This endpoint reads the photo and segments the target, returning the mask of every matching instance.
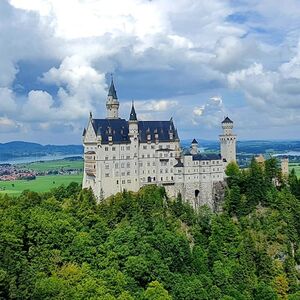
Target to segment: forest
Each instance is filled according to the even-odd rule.
[[[214,213],[205,205],[195,212],[189,204],[183,202],[179,194],[176,200],[168,198],[163,187],[148,186],[135,193],[124,191],[98,204],[90,190],[82,190],[80,185],[73,183],[66,187],[62,186],[45,193],[25,191],[17,197],[0,194],[0,299],[82,299],[123,300],[127,299],[156,300],[182,299],[189,300],[251,300],[300,299],[300,181],[293,171],[287,179],[282,177],[275,159],[269,159],[263,167],[253,160],[248,170],[240,170],[236,164],[229,164],[227,169],[228,185],[222,212]]]

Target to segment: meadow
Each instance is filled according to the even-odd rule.
[[[54,170],[60,171],[58,170],[75,169],[82,170],[83,168],[83,160],[77,160],[61,159],[63,160],[42,161],[33,162],[29,163],[24,163],[16,165],[18,168],[22,169],[31,170],[37,172],[56,171]]]
[[[5,181],[0,181],[0,193],[4,194],[6,193],[10,195],[17,195],[21,194],[23,190],[29,190],[37,192],[44,192],[48,191],[53,188],[63,185],[67,185],[72,182],[82,183],[82,174],[77,175],[65,175],[43,176],[39,176],[34,180],[27,180]]]
[[[289,166],[289,171],[291,171],[294,167],[297,177],[300,177],[300,163],[290,163]]]

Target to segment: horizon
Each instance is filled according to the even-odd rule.
[[[212,0],[208,2],[192,0],[182,0],[175,3],[169,0],[151,1],[142,0],[102,1],[74,0],[72,10],[68,2],[51,0],[42,1],[3,0],[0,4],[0,33],[2,37],[0,66],[2,71],[0,78],[0,141],[21,140],[35,141],[41,144],[81,144],[82,130],[86,126],[90,110],[96,118],[105,118],[105,102],[112,73],[120,103],[120,116],[128,120],[132,99],[134,101],[138,118],[142,120],[168,120],[173,117],[180,137],[184,140],[200,137],[204,140],[216,140],[221,130],[220,123],[225,115],[234,120],[234,130],[239,140],[296,140],[300,138],[295,136],[300,130],[300,38],[298,33],[300,29],[300,1],[292,0],[278,12],[271,1],[254,1],[250,4],[237,1]]]
[[[24,143],[28,143],[37,144],[43,146],[83,146],[83,144],[44,144],[37,142],[33,141],[19,140],[11,140],[13,141],[1,142],[0,141],[0,145],[2,145],[12,143],[19,143],[17,142]],[[285,143],[292,142],[300,142],[300,139],[294,139],[296,140],[290,139],[280,139],[276,140],[268,139],[270,140],[262,139],[255,139],[253,140],[237,140],[237,144],[240,142],[285,142]],[[194,138],[199,142],[199,141],[206,142],[215,143],[219,143],[219,140],[212,140],[197,138],[198,137]],[[180,142],[189,142],[193,140],[193,138],[188,138],[190,139],[180,139]]]

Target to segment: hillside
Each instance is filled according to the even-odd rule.
[[[0,287],[0,298],[7,299],[150,299],[154,300],[177,299],[193,300],[202,299],[243,300],[286,299],[293,300],[300,299],[299,273],[300,263],[300,181],[292,174],[287,185],[281,177],[273,160],[269,160],[264,170],[253,161],[248,171],[241,171],[233,164],[228,168],[229,184],[223,213],[215,214],[205,207],[196,212],[187,204],[182,203],[180,195],[176,200],[167,199],[163,188],[148,186],[135,193],[125,192],[110,198],[101,204],[97,204],[91,192],[87,190],[81,191],[80,186],[74,183],[66,187],[57,188],[48,193],[40,194],[27,191],[17,198],[0,196]],[[277,188],[272,184],[274,177],[282,184]]]
[[[75,154],[82,155],[83,151],[83,147],[80,145],[42,145],[37,143],[33,143],[20,141],[14,141],[12,142],[4,143],[0,143],[0,160],[4,160],[16,158],[21,157],[34,156],[57,155],[66,155],[71,154],[71,155]]]

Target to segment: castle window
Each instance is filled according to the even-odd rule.
[[[130,172],[128,170],[127,175],[128,176],[130,176]]]
[[[105,173],[105,177],[109,177],[109,173]]]
[[[149,155],[148,153],[147,158],[150,158],[150,154]]]
[[[143,153],[142,158],[144,158],[144,154]]]
[[[170,157],[173,157],[173,153],[170,153]]]
[[[146,144],[145,146],[144,144],[143,149],[146,150],[147,148]]]
[[[123,163],[121,163],[121,168],[124,168],[125,166],[125,164]]]
[[[127,180],[127,183],[131,183],[131,180]]]
[[[130,163],[128,161],[127,166],[127,168],[130,168]]]
[[[171,180],[174,180],[173,176],[171,176]]]
[[[130,159],[130,156],[126,156],[126,159]]]
[[[115,158],[117,157],[113,156],[113,160],[117,159]]]
[[[119,180],[117,180],[116,183],[119,184]]]
[[[150,162],[147,162],[147,166],[150,166]]]
[[[121,151],[124,151],[124,146],[121,146]]]
[[[114,147],[112,147],[112,151],[115,151],[117,149]]]
[[[108,147],[105,147],[105,151],[108,151]]]
[[[165,169],[165,173],[168,173],[168,169]]]
[[[151,145],[151,149],[155,149],[155,146],[153,145]]]
[[[109,165],[107,163],[105,166],[105,169],[109,169]]]
[[[125,180],[122,180],[122,184],[125,184]]]
[[[118,163],[116,163],[115,166],[116,170],[118,167]]]
[[[105,160],[108,160],[108,157],[106,155]]]
[[[163,177],[161,177],[161,181],[163,181]]]
[[[160,173],[163,173],[163,171],[164,170],[160,169]]]
[[[136,158],[137,157],[137,153],[134,153],[134,157]]]
[[[126,150],[130,150],[130,146],[128,146],[127,145]]]
[[[153,181],[157,180],[155,179],[157,178],[153,177]]]

